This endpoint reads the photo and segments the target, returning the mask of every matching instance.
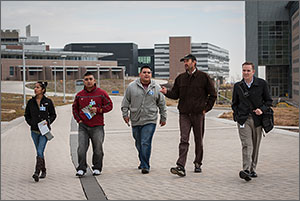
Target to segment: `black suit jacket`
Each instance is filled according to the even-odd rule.
[[[235,84],[233,89],[232,104],[233,113],[234,121],[236,121],[241,125],[243,125],[247,119],[249,115],[250,114],[251,114],[254,120],[255,127],[262,125],[262,115],[257,115],[251,110],[259,108],[261,109],[263,113],[271,106],[273,101],[270,96],[267,82],[265,80],[255,77],[253,77],[253,82],[250,88],[249,89],[244,80],[245,79],[243,79]],[[245,88],[248,89],[249,94],[249,98],[250,98],[252,103],[254,106],[254,108],[252,108],[250,102],[245,95],[243,90],[241,90]],[[241,87],[238,86],[240,85]]]

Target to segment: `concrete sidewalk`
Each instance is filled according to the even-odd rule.
[[[31,177],[34,171],[35,165],[35,159],[36,153],[33,142],[31,138],[30,129],[24,120],[17,120],[11,123],[10,128],[3,133],[1,133],[1,199],[6,200],[82,200],[86,198],[79,180],[75,175],[75,169],[70,157],[70,147],[69,138],[70,132],[71,110],[70,104],[66,106],[61,106],[56,108],[57,118],[52,125],[52,131],[55,138],[47,143],[45,151],[45,157],[47,172],[47,177],[36,183]]]
[[[186,168],[188,176],[181,178],[169,172],[170,167],[175,165],[177,159],[179,138],[178,113],[176,107],[169,107],[167,124],[164,128],[158,126],[153,139],[150,174],[144,175],[137,169],[138,163],[137,151],[135,149],[130,127],[124,123],[121,116],[120,105],[122,97],[112,96],[114,107],[113,111],[105,115],[104,165],[102,175],[95,177],[89,174],[84,179],[95,178],[109,200],[187,200],[191,199],[202,200],[230,200],[241,199],[286,200],[299,199],[299,137],[296,133],[274,129],[262,140],[257,171],[258,177],[249,182],[240,179],[238,175],[242,165],[241,147],[236,125],[233,121],[215,118],[224,111],[214,109],[206,115],[206,128],[204,142],[204,151],[203,172],[199,174],[193,173],[194,145],[192,133],[190,139],[190,146]],[[46,152],[46,162],[48,169],[47,178],[37,183],[31,178],[34,168],[35,150],[30,135],[29,128],[25,122],[18,120],[18,124],[5,131],[1,136],[2,145],[1,156],[1,199],[49,199],[53,200],[74,199],[86,199],[85,193],[94,186],[81,183],[79,179],[75,177],[75,168],[71,160],[70,150],[74,148],[70,141],[70,137],[77,134],[76,130],[71,130],[71,105],[57,107],[58,117],[52,127],[55,138],[47,144]],[[91,146],[88,153],[88,162],[91,166]]]

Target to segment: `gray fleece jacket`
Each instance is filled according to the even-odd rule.
[[[161,87],[152,80],[146,91],[140,81],[140,77],[134,81],[130,83],[125,92],[122,102],[121,109],[123,117],[128,117],[130,112],[130,119],[132,126],[144,125],[150,123],[157,123],[158,113],[158,108],[160,115],[160,121],[166,122],[167,114],[165,100],[164,95],[159,91]]]

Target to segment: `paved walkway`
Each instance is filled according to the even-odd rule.
[[[138,159],[130,129],[122,120],[120,109],[120,104],[122,97],[113,96],[114,107],[113,111],[105,115],[106,131],[104,146],[104,165],[102,175],[95,177],[86,174],[86,179],[94,177],[101,187],[107,199],[112,200],[170,200],[187,200],[191,199],[202,200],[237,200],[249,199],[254,200],[258,199],[269,200],[299,200],[299,138],[297,133],[273,129],[262,141],[257,171],[258,177],[249,182],[240,179],[238,173],[241,168],[241,147],[235,123],[229,120],[215,118],[224,111],[214,109],[206,115],[206,128],[204,142],[204,150],[203,173],[197,174],[193,172],[194,143],[192,134],[190,140],[190,149],[187,162],[187,176],[181,178],[169,172],[170,167],[175,165],[178,153],[179,132],[178,127],[178,113],[175,107],[168,107],[168,119],[166,127],[158,127],[154,136],[152,153],[150,174],[144,175],[137,169]],[[31,177],[34,169],[35,150],[30,135],[29,128],[25,122],[20,120],[16,121],[1,136],[1,199],[6,200],[36,199],[41,200],[49,199],[54,200],[63,200],[67,199],[78,200],[86,199],[85,192],[95,187],[87,184],[82,187],[80,179],[75,177],[75,168],[71,159],[72,146],[70,142],[71,136],[76,135],[76,131],[72,130],[71,105],[57,107],[58,117],[52,127],[55,138],[47,144],[46,152],[46,161],[48,169],[48,176],[36,184]],[[91,166],[91,149],[89,149],[88,162]]]

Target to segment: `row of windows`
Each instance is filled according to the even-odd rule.
[[[288,21],[258,21],[258,25],[275,26],[274,25],[278,26],[276,25],[288,25]]]
[[[138,59],[139,64],[140,63],[147,64],[151,64],[151,57],[149,56],[139,56]]]
[[[26,59],[31,59],[48,60],[61,60],[63,59],[59,56],[40,56],[26,55]],[[75,57],[70,56],[72,57],[66,57],[66,60],[98,60],[96,59],[98,58],[92,57],[81,57],[73,56]],[[7,58],[18,59],[22,59],[22,55],[15,55],[1,54],[1,58]],[[99,61],[100,59],[100,58],[98,59]]]
[[[299,90],[293,90],[293,94],[299,94]]]
[[[293,42],[294,42],[299,39],[299,35],[298,35],[293,38]]]
[[[294,85],[299,85],[299,82],[298,81],[294,81],[293,84]]]
[[[293,73],[298,73],[299,72],[299,68],[293,68]]]
[[[261,51],[261,50],[266,51],[283,51],[288,52],[289,49],[287,45],[281,45],[277,44],[279,45],[262,45],[258,46],[258,50]]]
[[[298,11],[292,19],[293,19],[293,21],[299,16],[299,12]]]
[[[299,57],[298,59],[294,59],[293,62],[294,63],[298,63],[299,61]]]
[[[289,60],[287,59],[275,59],[263,58],[259,58],[258,61],[259,65],[274,65],[272,64],[280,65],[278,64],[282,65],[286,65],[289,64]]]
[[[299,21],[297,21],[293,26],[293,30],[295,30],[298,26],[299,28]]]
[[[285,26],[259,26],[258,29],[259,32],[264,31],[262,32],[275,31],[283,31],[288,32],[288,27],[287,25]]]
[[[297,50],[299,50],[299,44],[295,45],[293,48],[293,52]]]

